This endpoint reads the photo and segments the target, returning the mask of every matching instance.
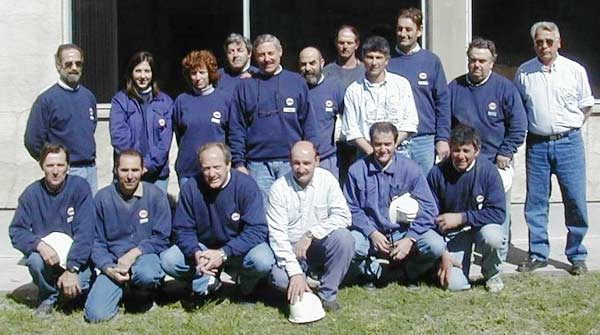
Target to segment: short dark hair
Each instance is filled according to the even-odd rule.
[[[66,161],[68,165],[70,162],[70,156],[69,152],[62,144],[52,143],[48,143],[46,142],[43,146],[40,153],[39,163],[40,167],[43,167],[44,162],[47,156],[51,153],[56,154],[61,152],[61,151],[65,153]]]
[[[231,152],[228,146],[223,142],[210,142],[201,146],[197,153],[198,163],[201,163],[200,157],[203,152],[208,150],[212,148],[219,148],[222,152],[225,158],[225,163],[228,164],[230,163],[232,159]]]
[[[384,54],[388,59],[390,56],[390,47],[388,41],[384,38],[380,36],[372,36],[367,38],[363,44],[362,49],[362,53],[363,59],[367,53],[372,52],[379,52]]]
[[[344,24],[340,26],[336,32],[334,43],[337,43],[337,40],[339,36],[339,33],[343,30],[348,30],[352,32],[355,36],[355,43],[360,43],[360,35],[358,29],[351,25]]]
[[[371,141],[376,133],[389,133],[393,134],[394,140],[395,141],[397,141],[398,137],[398,131],[396,127],[392,123],[388,122],[377,122],[373,124],[369,130],[369,134]]]
[[[398,16],[398,19],[403,18],[407,18],[412,20],[419,29],[423,24],[423,17],[422,12],[418,9],[413,7],[405,9],[401,9]]]
[[[467,125],[459,124],[452,129],[450,135],[450,147],[456,147],[468,144],[473,144],[478,151],[481,147],[481,137],[479,131],[476,129]]]
[[[144,61],[148,62],[152,72],[152,78],[151,82],[152,92],[153,96],[157,96],[160,92],[157,82],[156,77],[157,73],[154,61],[154,57],[150,52],[146,51],[138,51],[130,58],[127,66],[125,91],[130,98],[136,100],[141,101],[142,97],[136,88],[135,83],[133,79],[133,69]]]
[[[473,48],[482,49],[488,49],[490,52],[492,56],[493,61],[496,61],[497,56],[496,47],[494,42],[488,39],[478,37],[473,40],[473,41],[469,43],[467,51],[467,58],[469,54],[469,53]]]
[[[132,148],[128,148],[119,152],[116,156],[115,161],[115,169],[118,169],[120,162],[120,158],[123,156],[139,157],[140,159],[141,166],[144,167],[144,159],[142,153],[136,149]]]
[[[77,50],[80,53],[82,61],[85,59],[83,50],[77,45],[73,43],[65,43],[67,44],[62,44],[58,46],[55,56],[55,60],[57,64],[60,64],[61,57],[63,51],[71,49]]]

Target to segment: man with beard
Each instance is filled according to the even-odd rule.
[[[309,97],[318,122],[318,142],[314,143],[319,147],[320,167],[330,171],[337,179],[339,175],[336,153],[336,140],[339,135],[336,131],[336,123],[337,117],[343,110],[343,91],[338,81],[325,76],[323,72],[324,60],[319,50],[314,47],[306,47],[299,53],[299,69],[302,76],[304,76],[309,88]]]

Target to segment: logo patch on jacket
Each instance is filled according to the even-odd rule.
[[[66,218],[67,223],[72,223],[74,219],[75,212],[74,207],[69,207],[67,210],[67,220]]]
[[[148,215],[149,217],[148,211],[144,209],[141,209],[138,214],[140,221],[139,219],[140,224],[147,223],[149,220]]]
[[[231,215],[231,219],[234,221],[238,221],[240,218],[240,214],[236,212],[235,212]]]

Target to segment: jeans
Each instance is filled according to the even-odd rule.
[[[56,286],[56,283],[59,277],[65,271],[57,265],[52,267],[47,265],[39,253],[33,252],[28,256],[26,263],[34,283],[38,288],[38,299],[40,304],[53,305],[57,302],[59,295],[59,291]],[[79,276],[80,286],[82,290],[86,290],[90,287],[91,276],[92,272],[88,266],[80,268]]]
[[[582,242],[588,228],[588,221],[586,199],[586,178],[584,145],[580,130],[576,131],[558,140],[543,140],[529,135],[526,142],[526,157],[527,191],[525,207],[525,216],[529,231],[529,257],[541,261],[547,261],[549,254],[549,243],[547,230],[549,205],[549,198],[551,191],[551,174],[556,174],[561,193],[565,210],[564,214],[567,231],[567,241],[565,251],[568,260],[572,262],[586,259],[587,251]]]
[[[109,320],[115,316],[118,312],[118,305],[123,295],[124,284],[118,284],[105,274],[103,272],[94,283],[86,301],[84,314],[86,320],[90,322],[99,322]],[[155,254],[146,254],[138,257],[131,268],[130,274],[131,278],[129,283],[138,288],[145,289],[154,289],[166,275],[161,268],[159,256]]]
[[[448,285],[448,290],[453,291],[465,290],[470,288],[469,279],[469,275],[473,245],[474,243],[482,254],[482,274],[486,280],[499,275],[502,262],[500,252],[501,248],[507,244],[507,240],[505,236],[503,227],[499,224],[487,224],[482,227],[465,230],[448,238],[447,248],[453,258],[457,261],[462,264],[462,269],[454,267]]]
[[[319,166],[327,170],[333,174],[335,178],[339,180],[339,171],[337,157],[335,153],[334,154],[320,161]]]
[[[413,247],[416,253],[412,253],[403,261],[406,266],[406,273],[409,280],[416,280],[433,266],[442,255],[447,247],[443,239],[435,230],[430,230],[420,235]],[[351,266],[350,272],[360,274],[368,281],[373,282],[380,278],[382,273],[382,267],[376,260],[376,251],[369,238],[358,231],[351,231],[355,241],[355,256]],[[396,242],[405,237],[406,231],[398,230],[388,235],[388,240]]]
[[[354,247],[355,243],[352,234],[346,229],[343,228],[335,230],[323,239],[314,239],[307,252],[307,261],[299,261],[305,272],[320,273],[320,285],[318,294],[323,300],[330,301],[336,300],[336,296],[339,288],[348,270],[354,254]],[[289,278],[285,269],[278,266],[274,266],[271,271],[272,285],[281,291],[286,292],[289,282]]]
[[[431,134],[432,135],[425,135],[412,137],[409,142],[407,148],[408,156],[416,162],[421,168],[425,176],[427,176],[430,170],[434,165],[436,153],[435,148],[435,135]]]
[[[507,243],[503,244],[500,249],[500,257],[502,261],[506,261],[509,249],[510,238],[511,218],[511,195],[512,187],[505,192],[506,204],[505,216],[505,220],[501,225],[503,233],[506,239]]]
[[[263,195],[263,202],[265,209],[268,202],[269,191],[275,180],[291,171],[291,166],[287,160],[273,160],[269,161],[252,161],[248,162],[247,167],[251,176],[255,179]]]
[[[68,173],[71,175],[75,175],[83,178],[87,181],[90,186],[92,194],[95,195],[98,189],[97,180],[97,169],[95,165],[85,166],[75,167],[71,166]]]
[[[252,248],[243,256],[235,257],[233,256],[228,258],[224,266],[227,271],[238,271],[239,275],[237,280],[242,294],[250,294],[254,289],[260,280],[268,276],[275,261],[274,256],[266,241]],[[175,245],[162,252],[161,259],[164,271],[172,277],[178,280],[187,281],[191,281],[192,291],[196,294],[203,295],[208,293],[209,277],[196,271],[194,261],[186,258],[181,251],[178,246]],[[200,250],[204,250],[208,249],[204,244],[199,243]]]

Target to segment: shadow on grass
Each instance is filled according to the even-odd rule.
[[[505,262],[517,266],[524,262],[528,260],[529,253],[525,250],[518,248],[511,244],[509,244],[509,251]],[[568,271],[571,267],[570,264],[565,263],[555,259],[550,258],[547,263],[557,269]],[[474,259],[474,264],[481,266],[482,258],[480,254],[475,254]]]

